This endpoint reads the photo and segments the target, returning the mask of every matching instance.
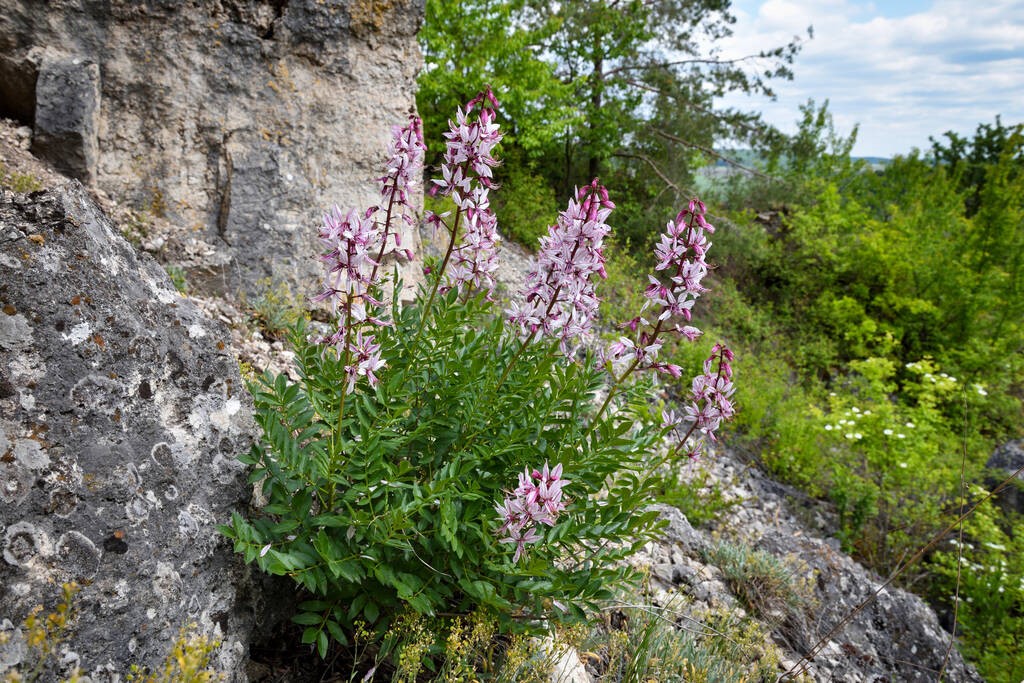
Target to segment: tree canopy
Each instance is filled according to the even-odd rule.
[[[723,58],[716,44],[731,33],[735,19],[728,0],[575,0],[553,3],[542,0],[428,0],[421,42],[426,64],[417,101],[429,137],[444,131],[449,113],[487,82],[501,98],[506,153],[525,161],[535,180],[524,184],[536,190],[537,179],[563,199],[576,187],[600,175],[629,190],[630,200],[619,220],[643,222],[655,196],[664,199],[664,193],[686,194],[694,169],[724,155],[719,150],[724,142],[750,147],[766,146],[780,137],[758,114],[719,106],[724,94],[738,92],[773,98],[772,81],[792,78],[791,66],[802,39],[735,58]],[[513,195],[522,181],[505,188]]]

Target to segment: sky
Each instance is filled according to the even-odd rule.
[[[737,19],[732,37],[719,45],[722,57],[731,58],[788,43],[796,34],[806,38],[806,27],[813,26],[813,39],[807,40],[793,65],[794,81],[774,83],[776,102],[730,94],[723,104],[762,111],[767,121],[787,132],[795,132],[800,105],[811,99],[820,104],[827,99],[838,131],[845,136],[860,124],[853,155],[888,157],[930,147],[929,135],[939,138],[948,130],[971,136],[979,123],[992,123],[1000,113],[1004,124],[1024,123],[1024,0],[734,0],[732,9]]]

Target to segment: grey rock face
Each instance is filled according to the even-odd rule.
[[[108,680],[100,671],[126,673],[130,662],[153,666],[161,662],[181,627],[190,623],[224,641],[216,665],[239,681],[255,617],[247,572],[215,529],[249,498],[242,467],[233,456],[251,444],[254,432],[250,403],[226,343],[230,334],[223,325],[210,321],[175,291],[161,268],[150,257],[138,257],[77,184],[72,184],[60,189],[15,197],[0,192],[0,558],[0,615],[17,623],[37,604],[53,605],[63,581],[81,584],[72,639],[59,656],[82,665],[97,680]],[[8,666],[24,654],[8,647],[0,656]]]
[[[1001,445],[996,448],[986,465],[991,474],[987,477],[986,485],[991,488],[999,485],[1005,479],[1024,466],[1024,440],[1014,440]],[[998,494],[997,501],[1003,508],[1016,513],[1024,513],[1024,473],[1020,473]]]
[[[58,170],[86,184],[91,184],[95,181],[98,156],[98,130],[100,103],[100,75],[98,65],[75,58],[60,58],[51,54],[41,64],[35,90],[35,123],[32,147],[33,154],[49,162]]]
[[[34,106],[39,149],[59,161],[51,131],[81,130],[80,141],[66,147],[79,157],[68,171],[118,199],[177,226],[176,240],[190,246],[189,280],[213,290],[254,292],[254,282],[268,276],[290,282],[297,293],[311,293],[319,279],[315,228],[322,213],[334,204],[361,210],[379,202],[374,178],[380,175],[392,124],[404,124],[414,107],[415,78],[422,61],[414,36],[423,15],[423,0],[191,0],[112,0],[6,0],[0,21],[0,114],[24,117]],[[87,115],[92,99],[90,74],[67,65],[97,66],[100,104],[95,134],[98,158],[90,157]],[[28,83],[35,83],[33,102],[26,102]],[[411,232],[403,242],[418,250]],[[63,123],[71,119],[84,121],[76,128]],[[53,89],[63,81],[75,87]]]
[[[921,598],[892,586],[882,588],[880,579],[809,528],[791,513],[787,497],[798,493],[768,479],[755,470],[742,467],[724,449],[706,461],[712,478],[720,481],[738,505],[726,511],[713,532],[693,528],[679,510],[664,505],[654,506],[668,523],[662,542],[651,544],[631,561],[649,568],[655,604],[691,613],[698,622],[705,609],[748,613],[708,551],[723,535],[750,552],[762,552],[778,559],[801,588],[805,602],[802,607],[773,607],[772,614],[749,614],[761,622],[782,654],[781,680],[801,680],[801,672],[816,681],[874,682],[879,681],[936,681],[951,637],[941,626],[935,613]],[[982,680],[954,647],[944,669],[943,680],[974,683]]]
[[[993,453],[986,465],[989,468],[1003,471],[1008,476],[1024,466],[1024,440],[1014,440],[1006,443],[998,447]],[[1024,473],[1016,475],[1018,479],[1024,478]]]

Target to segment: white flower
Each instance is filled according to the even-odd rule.
[[[908,466],[906,462],[900,462],[899,465],[902,468],[906,469]]]
[[[977,393],[981,396],[986,396],[989,394],[981,384],[973,384],[974,387]]]
[[[859,440],[863,438],[862,434],[858,432],[859,433],[855,433],[853,438],[856,440]]]
[[[915,424],[912,422],[909,421],[905,423],[905,425],[906,427],[911,429],[915,428]]]
[[[826,424],[824,428],[827,431],[831,431],[833,428],[834,427],[830,424]]]
[[[887,436],[891,436],[893,434],[893,430],[891,429],[885,429],[884,431],[883,429],[883,434]]]
[[[896,436],[901,439],[905,438],[905,434],[901,433],[898,433]]]
[[[855,438],[853,433],[847,433],[844,435],[846,439],[850,439],[851,440]]]

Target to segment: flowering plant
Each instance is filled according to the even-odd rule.
[[[673,284],[649,295],[659,319],[637,342],[600,354],[587,344],[598,311],[597,281],[604,276],[602,243],[614,205],[597,180],[578,191],[545,239],[520,299],[503,315],[492,300],[496,221],[489,205],[494,148],[500,139],[496,99],[488,90],[459,111],[447,135],[445,159],[432,191],[451,200],[448,212],[428,214],[426,221],[448,238],[444,256],[427,268],[428,280],[412,304],[399,305],[397,276],[390,276],[391,297],[384,296],[384,254],[400,249],[393,221],[411,216],[410,198],[422,147],[417,120],[397,131],[382,188],[383,209],[328,213],[320,232],[327,274],[321,301],[330,302],[339,322],[331,333],[311,335],[301,322],[292,335],[299,379],[265,374],[251,386],[263,438],[244,459],[269,502],[249,520],[237,513],[223,530],[240,553],[269,573],[291,576],[310,596],[294,619],[307,627],[303,637],[325,654],[331,637],[342,642],[356,620],[384,627],[405,608],[429,615],[463,613],[483,606],[497,614],[506,628],[544,629],[552,620],[578,619],[632,574],[622,561],[655,535],[656,515],[644,507],[650,499],[649,458],[667,433],[679,429],[682,441],[662,458],[674,457],[682,447],[690,456],[731,412],[730,352],[717,346],[683,416],[659,423],[648,407],[652,369],[679,376],[680,369],[657,362],[651,348],[678,314],[687,318],[704,272],[703,207],[691,206],[675,234],[659,253]],[[679,334],[695,336],[694,329],[675,326]]]

